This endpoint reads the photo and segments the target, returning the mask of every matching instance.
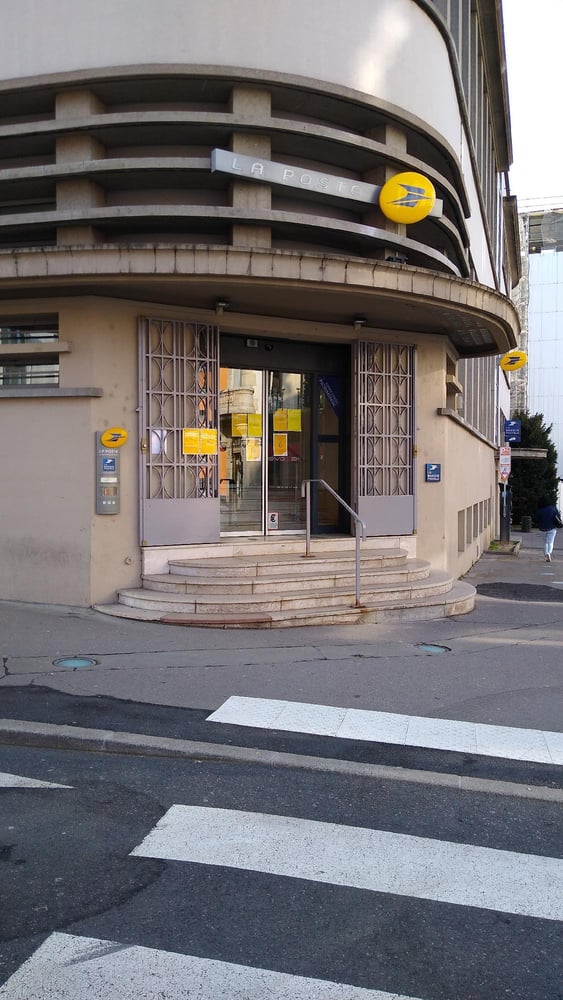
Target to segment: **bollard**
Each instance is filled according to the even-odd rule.
[[[521,528],[522,532],[530,532],[532,528],[532,517],[529,515],[523,515],[521,521]]]
[[[499,484],[500,494],[499,500],[500,502],[500,541],[501,545],[510,543],[511,508],[512,506],[512,491],[505,482]]]

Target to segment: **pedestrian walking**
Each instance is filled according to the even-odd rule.
[[[551,562],[553,548],[556,535],[557,529],[563,527],[563,522],[558,508],[546,498],[542,497],[539,502],[538,509],[535,515],[536,522],[539,529],[544,535],[544,554],[546,562]]]

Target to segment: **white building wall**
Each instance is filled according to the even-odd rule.
[[[529,256],[529,283],[528,342],[529,364],[528,405],[530,414],[543,413],[547,425],[553,424],[551,437],[558,453],[558,476],[563,479],[563,253],[546,250]]]
[[[0,79],[120,65],[220,65],[300,75],[359,90],[409,110],[443,134],[460,154],[459,114],[445,42],[433,21],[413,0],[326,0],[304,3],[300,0],[159,0],[56,0],[46,17],[44,0],[20,0],[2,5],[3,37],[18,39],[18,45],[6,46],[0,69]]]
[[[494,287],[493,274],[466,136],[462,122],[446,43],[437,25],[415,0],[327,0],[304,3],[300,0],[135,0],[55,0],[46,16],[45,0],[19,0],[2,6],[2,29],[4,38],[18,38],[18,45],[6,46],[0,66],[0,81],[60,73],[95,70],[117,66],[177,66],[182,72],[191,66],[222,65],[252,72],[278,73],[315,80],[371,96],[419,119],[448,143],[462,164],[471,208],[468,223],[477,281]]]

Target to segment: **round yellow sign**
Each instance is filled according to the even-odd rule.
[[[500,360],[500,366],[502,370],[507,371],[516,370],[524,366],[527,362],[527,353],[518,349],[514,349],[503,355]]]
[[[119,448],[127,441],[128,433],[124,428],[109,428],[101,434],[100,441],[104,447],[113,448]]]
[[[401,223],[412,223],[423,220],[430,212],[436,201],[436,194],[433,184],[424,175],[414,172],[404,172],[391,177],[383,186],[379,196],[379,203],[381,210],[386,217],[393,221]]]

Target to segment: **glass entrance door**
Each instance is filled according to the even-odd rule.
[[[278,370],[251,370],[233,367],[222,367],[220,373],[220,431],[219,488],[221,504],[221,533],[276,535],[281,532],[305,532],[306,512],[300,489],[303,480],[321,478],[342,495],[341,442],[341,376]],[[327,491],[314,486],[312,492],[312,532],[319,533],[342,530],[341,509],[336,501]]]
[[[272,533],[280,531],[305,531],[306,514],[304,501],[301,496],[301,482],[311,477],[311,406],[310,377],[302,373],[270,371],[266,373],[268,393],[268,454],[267,487],[267,532]]]
[[[265,418],[263,403],[264,395],[264,373],[261,371],[227,367],[220,367],[220,435],[219,468],[220,522],[221,532],[234,533],[264,533],[264,478],[263,445]]]

